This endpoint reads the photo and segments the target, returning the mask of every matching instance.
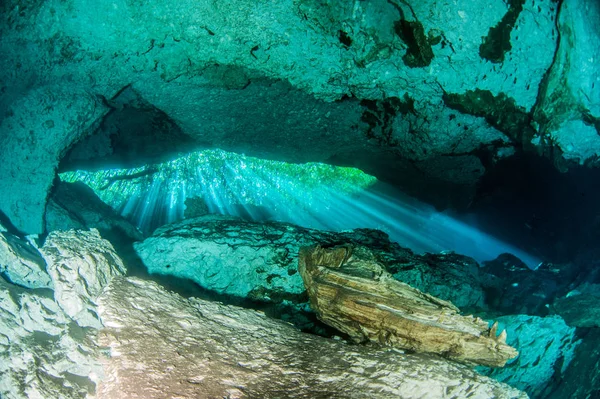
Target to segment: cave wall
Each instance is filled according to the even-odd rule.
[[[599,8],[590,0],[548,0],[416,2],[396,1],[346,2],[303,0],[272,2],[238,1],[230,3],[186,0],[182,2],[119,0],[110,3],[80,0],[32,2],[9,0],[0,9],[5,24],[0,27],[0,82],[1,147],[0,184],[3,194],[0,207],[18,229],[31,233],[42,232],[44,207],[59,161],[74,144],[98,131],[124,89],[131,90],[149,107],[157,110],[193,141],[190,147],[219,147],[252,155],[295,162],[318,161],[355,166],[446,206],[457,192],[470,190],[491,163],[533,143],[548,153],[565,136],[582,157],[567,156],[580,162],[595,156],[596,137],[580,141],[561,121],[597,126],[596,97],[590,97],[599,68],[587,61],[587,85],[571,90],[580,98],[589,97],[588,112],[556,114],[551,110],[569,94],[557,89],[554,76],[562,76],[561,84],[582,78],[575,68],[600,50],[584,43],[599,41],[592,24]],[[542,123],[544,130],[536,131],[533,115],[552,114],[554,123]],[[129,127],[126,133],[134,136],[138,133]]]

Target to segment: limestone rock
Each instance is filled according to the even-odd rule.
[[[119,233],[132,240],[143,240],[143,235],[134,225],[118,214],[108,205],[101,201],[89,187],[82,183],[69,183],[61,181],[55,185],[47,207],[45,218],[47,231],[97,228],[106,239],[111,233],[114,235]]]
[[[600,327],[600,295],[597,290],[596,293],[583,293],[571,295],[556,299],[552,305],[552,310],[563,318],[568,325],[576,327]]]
[[[425,354],[406,354],[387,348],[348,345],[342,342],[301,333],[288,324],[269,319],[257,312],[192,298],[188,300],[167,291],[154,283],[132,278],[119,278],[114,280],[100,298],[100,314],[106,325],[100,336],[100,343],[110,348],[111,357],[104,360],[105,379],[98,386],[97,399],[107,399],[127,397],[148,399],[169,397],[175,394],[181,398],[235,397],[240,398],[392,398],[527,398],[526,394],[478,374],[464,366]]]
[[[540,136],[534,141],[548,152],[559,150],[555,160],[559,167],[565,168],[565,160],[581,164],[597,165],[600,146],[600,94],[597,86],[600,75],[597,60],[600,56],[600,33],[597,28],[600,18],[600,4],[595,0],[567,0],[560,3],[560,11],[558,15],[557,28],[560,35],[559,42],[554,61],[541,87],[539,103],[534,114],[535,119],[540,123]]]
[[[27,288],[52,288],[52,283],[51,278],[46,269],[46,264],[44,259],[32,243],[8,232],[0,232],[0,276],[2,276],[12,283]]]
[[[0,397],[10,399],[42,398],[47,399],[74,399],[95,397],[95,382],[103,376],[100,361],[101,350],[95,342],[93,327],[101,327],[94,302],[113,275],[123,273],[123,266],[108,242],[102,240],[96,231],[53,232],[39,252],[45,257],[51,279],[49,286],[55,289],[19,286],[0,277]],[[31,256],[28,250],[13,253],[23,263]],[[29,244],[23,240],[15,246],[16,237],[11,237],[13,247],[23,248]]]
[[[347,334],[356,342],[374,341],[386,345],[418,352],[437,353],[449,358],[467,363],[501,367],[510,359],[516,357],[519,352],[506,344],[506,332],[502,331],[497,337],[497,323],[490,329],[487,322],[471,316],[461,316],[458,309],[451,303],[424,293],[394,279],[366,248],[345,246],[326,249],[318,246],[301,248],[299,258],[299,270],[309,295],[311,306],[321,320]]]
[[[487,151],[492,160],[529,141],[532,129],[527,117],[508,129],[502,121],[528,115],[535,103],[545,73],[552,62],[558,38],[554,22],[559,11],[554,0],[520,1],[517,8],[501,0],[441,3],[437,1],[318,2],[311,0],[258,3],[253,0],[239,0],[234,3],[187,0],[174,4],[168,0],[154,0],[144,3],[117,0],[110,4],[73,0],[40,2],[25,8],[16,0],[8,0],[2,10],[0,81],[4,82],[0,115],[9,115],[0,126],[2,159],[0,189],[7,194],[0,199],[0,207],[19,228],[29,233],[41,232],[44,205],[59,159],[73,144],[96,129],[109,109],[119,112],[121,103],[111,103],[122,91],[134,91],[147,108],[162,110],[170,125],[180,126],[181,132],[201,145],[294,162],[321,161],[352,164],[444,205],[454,199],[450,189],[470,196],[473,184],[485,170],[478,152]],[[483,93],[480,107],[466,107],[460,101],[470,93]],[[480,51],[483,38],[497,53],[494,57]],[[492,112],[489,106],[499,100],[506,106]],[[585,150],[584,142],[575,142],[573,151]],[[426,190],[421,183],[426,178],[434,189]],[[169,135],[159,135],[166,144]]]
[[[561,399],[565,398],[580,399],[590,399],[595,397],[600,390],[600,362],[600,329],[596,328],[582,329],[578,335],[583,338],[580,344],[576,349],[570,365],[562,377],[557,383],[558,387],[546,397],[550,399]]]
[[[257,223],[230,217],[206,216],[176,223],[159,228],[143,242],[134,244],[135,250],[150,273],[174,276],[191,280],[209,291],[231,297],[250,299],[272,304],[289,306],[296,311],[309,311],[305,288],[297,269],[299,248],[323,243],[334,244],[342,242],[368,246],[395,277],[423,291],[468,308],[484,308],[484,293],[480,285],[479,271],[472,259],[455,255],[433,255],[419,256],[389,240],[386,234],[375,230],[359,229],[348,232],[335,233],[303,228],[285,223]]]
[[[54,296],[56,301],[66,314],[83,327],[101,328],[102,324],[97,314],[95,300],[114,277],[125,273],[125,267],[109,242],[101,238],[97,230],[93,229],[89,231],[80,231],[72,230],[65,232],[53,232],[48,236],[44,245],[40,250],[47,262],[47,269],[54,283]]]
[[[544,398],[549,392],[553,391],[571,368],[572,362],[581,342],[574,328],[567,325],[560,317],[554,316],[542,317],[522,315],[502,316],[497,319],[499,328],[506,329],[508,334],[507,343],[513,346],[519,350],[519,357],[509,360],[505,368],[495,369],[479,367],[478,371],[495,379],[527,392],[533,398]]]
[[[16,228],[28,234],[44,233],[43,221],[47,197],[55,177],[55,171],[64,152],[70,145],[93,130],[99,118],[106,110],[98,100],[83,88],[66,85],[45,85],[30,90],[16,98],[0,120],[0,149],[2,156],[0,167],[0,190],[3,194],[0,198],[0,208],[8,217]]]
[[[38,398],[51,399],[67,399],[84,398],[94,394],[94,380],[102,375],[102,368],[98,360],[99,354],[98,347],[86,336],[86,332],[73,321],[53,298],[50,289],[25,289],[6,282],[0,278],[0,397],[14,399]]]
[[[574,278],[575,269],[571,267],[562,267],[549,263],[544,263],[533,271],[519,259],[509,254],[504,254],[492,261],[484,262],[481,272],[482,277],[481,284],[486,293],[486,301],[490,309],[506,314],[523,314],[544,316],[549,314],[549,305],[553,303],[555,298],[565,291]]]

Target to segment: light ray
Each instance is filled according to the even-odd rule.
[[[491,234],[480,231],[473,222],[449,213],[440,213],[432,207],[380,183],[373,189],[376,179],[356,169],[319,164],[287,164],[283,162],[261,160],[216,150],[192,153],[166,163],[127,170],[111,170],[95,172],[71,172],[60,175],[64,181],[84,181],[105,201],[149,234],[157,226],[183,219],[186,199],[197,197],[204,201],[209,212],[238,216],[256,221],[279,220],[310,228],[339,231],[357,228],[373,228],[386,232],[392,240],[417,252],[430,252],[453,251],[471,256],[480,262],[493,259],[503,252],[511,252],[533,268],[540,263],[538,259],[515,246],[494,238]]]

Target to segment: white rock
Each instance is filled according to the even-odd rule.
[[[72,230],[65,232],[54,232],[49,235],[41,251],[48,264],[47,269],[54,282],[54,297],[65,313],[74,319],[80,326],[100,328],[102,324],[97,315],[95,301],[114,276],[124,274],[125,267],[109,242],[102,239],[95,228],[88,231],[80,231]]]
[[[258,312],[196,299],[187,300],[162,288],[155,283],[132,278],[117,278],[111,283],[99,300],[100,315],[107,325],[119,324],[123,328],[104,328],[99,342],[119,354],[104,361],[105,380],[98,385],[97,399],[128,398],[142,398],[146,399],[172,397],[191,398],[226,397],[273,398],[277,397],[296,398],[334,397],[367,398],[526,398],[527,394],[476,373],[468,368],[437,357],[422,355],[408,355],[384,348],[345,344],[341,342],[301,333],[287,324],[267,318]]]

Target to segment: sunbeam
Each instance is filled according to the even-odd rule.
[[[147,233],[164,224],[206,213],[227,214],[255,221],[284,221],[305,227],[337,231],[358,228],[373,228],[386,232],[392,240],[418,253],[452,251],[470,256],[480,262],[486,261],[508,252],[520,258],[532,269],[540,263],[540,259],[515,246],[495,238],[490,233],[479,230],[474,219],[437,211],[431,206],[396,191],[359,170],[312,163],[299,165],[258,159],[217,150],[210,150],[193,153],[166,163],[128,170],[108,170],[96,172],[71,172],[60,174],[64,181],[82,181],[92,187],[99,197]],[[188,199],[203,202],[202,211],[194,213],[186,204]]]

